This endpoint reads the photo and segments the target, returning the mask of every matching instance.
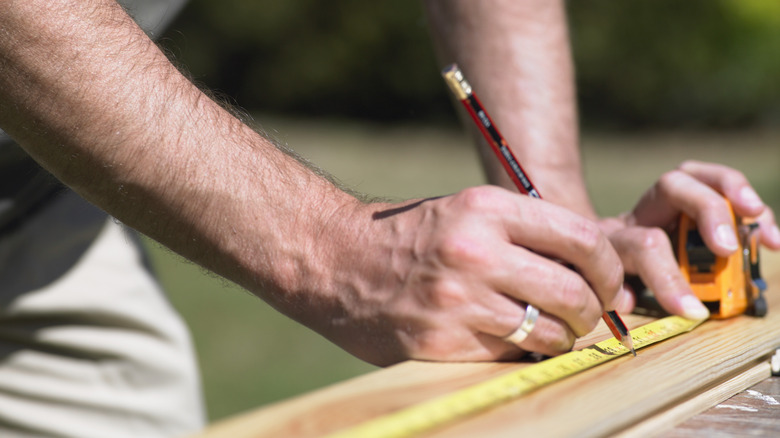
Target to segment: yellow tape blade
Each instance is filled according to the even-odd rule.
[[[365,422],[354,427],[329,435],[330,438],[407,438],[443,425],[457,421],[518,398],[543,386],[593,367],[623,355],[629,352],[617,339],[611,338],[579,350],[573,351],[471,386]],[[636,350],[691,330],[700,324],[704,320],[689,320],[674,315],[651,322],[630,332]]]

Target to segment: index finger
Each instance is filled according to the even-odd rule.
[[[611,234],[611,240],[625,264],[626,272],[636,273],[653,292],[659,303],[664,309],[672,313],[692,319],[698,319],[707,317],[707,310],[696,297],[689,284],[682,275],[671,244],[665,232],[657,228],[628,227]]]
[[[711,187],[727,198],[734,208],[736,215],[747,217],[758,217],[766,207],[764,203],[752,187],[748,180],[742,172],[724,165],[691,160],[681,163],[679,169]]]
[[[774,212],[769,207],[755,220],[759,223],[760,237],[761,243],[771,249],[776,250],[780,249],[780,231],[776,222]]]
[[[573,266],[588,283],[596,294],[606,310],[614,310],[619,304],[621,298],[619,294],[623,280],[623,266],[616,252],[596,223],[558,206],[536,199],[518,196],[516,211],[502,215],[504,226],[512,243],[523,246],[545,256],[556,259]]]
[[[680,169],[677,169],[663,174],[652,190],[648,191],[632,212],[630,225],[650,227],[660,227],[670,231],[677,222],[680,212],[685,213],[696,222],[702,237],[712,251],[722,256],[726,256],[736,250],[738,246],[732,212],[722,193],[704,181]]]

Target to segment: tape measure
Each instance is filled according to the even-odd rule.
[[[567,353],[474,385],[365,422],[354,427],[329,435],[330,438],[407,438],[456,421],[518,398],[541,387],[611,360],[629,352],[616,338],[610,338],[585,348]],[[631,331],[635,349],[641,348],[691,330],[700,324],[704,320],[690,320],[677,316],[670,316],[652,322]]]
[[[716,255],[706,246],[694,220],[685,214],[681,215],[676,237],[677,256],[681,272],[695,294],[709,310],[712,318],[722,319],[744,314],[762,317],[767,314],[767,303],[764,293],[767,287],[766,283],[761,277],[759,269],[759,224],[753,219],[736,216],[729,201],[725,200],[731,214],[731,225],[736,233],[735,237],[738,243],[738,250],[725,257]]]

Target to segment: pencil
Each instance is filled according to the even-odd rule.
[[[534,198],[542,199],[540,192],[535,187],[510,149],[508,144],[499,131],[477,97],[472,88],[456,64],[451,64],[441,72],[450,89],[458,100],[462,103],[471,117],[478,127],[506,171],[520,192]],[[633,341],[627,328],[618,313],[614,311],[605,311],[602,317],[614,336],[636,357],[636,352],[633,346]]]

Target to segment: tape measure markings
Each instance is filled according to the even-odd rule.
[[[520,397],[541,387],[611,360],[630,352],[617,339],[612,337],[593,345],[558,356],[543,361],[442,396],[384,415],[330,435],[329,438],[406,438],[481,412]],[[694,321],[675,316],[670,316],[652,322],[630,331],[636,350],[691,330],[700,324],[703,320]]]

